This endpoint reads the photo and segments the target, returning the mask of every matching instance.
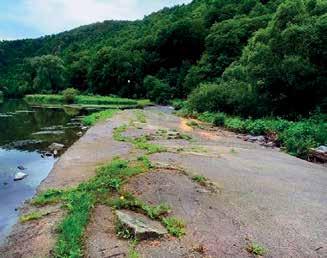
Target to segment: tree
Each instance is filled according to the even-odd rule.
[[[50,55],[41,56],[27,59],[25,69],[25,74],[26,80],[31,88],[32,91],[41,93],[58,92],[65,87],[66,79],[66,69],[64,63],[62,59],[56,56]]]
[[[169,85],[166,83],[153,76],[149,75],[145,77],[144,82],[144,86],[147,91],[147,97],[151,100],[159,104],[167,104],[170,99],[171,99],[172,95],[172,91]]]

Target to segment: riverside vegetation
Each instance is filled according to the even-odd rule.
[[[25,96],[28,101],[38,103],[62,103],[66,101],[80,105],[115,105],[121,107],[139,105],[136,100],[123,100],[119,97],[138,99],[149,98],[153,101],[165,104],[174,98],[188,99],[189,107],[192,112],[202,113],[206,112],[215,113],[223,112],[230,116],[235,116],[247,122],[259,118],[255,125],[262,124],[266,116],[289,126],[285,134],[277,130],[288,151],[299,156],[305,156],[308,148],[320,144],[326,144],[325,127],[325,119],[316,119],[325,117],[327,104],[327,76],[326,72],[327,52],[326,46],[327,14],[327,3],[322,0],[194,0],[190,4],[166,8],[150,15],[139,21],[108,21],[89,25],[55,35],[32,39],[0,42],[0,89],[6,97],[21,97],[27,94],[59,94],[62,90],[64,95],[39,95]],[[247,131],[240,121],[233,120],[239,131]],[[291,140],[299,135],[304,140],[303,147],[296,145],[298,141]],[[106,96],[102,97],[88,96],[93,94]],[[72,87],[82,93],[76,97],[76,91]]]

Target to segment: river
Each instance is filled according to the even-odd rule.
[[[50,154],[48,146],[54,143],[64,144],[66,148],[73,144],[79,137],[83,131],[80,121],[80,111],[68,108],[64,109],[57,109],[33,107],[30,106],[22,100],[8,100],[0,104],[0,242],[4,240],[13,225],[17,222],[19,214],[19,209],[25,201],[34,195],[39,184],[47,177],[58,157]],[[14,181],[14,177],[19,171],[29,175],[21,181]]]

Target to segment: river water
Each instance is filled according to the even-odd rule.
[[[30,199],[35,193],[37,187],[47,176],[59,156],[50,156],[48,146],[55,142],[56,143],[64,144],[67,148],[76,141],[83,130],[82,126],[79,121],[81,112],[73,109],[55,109],[31,107],[22,100],[9,100],[4,102],[0,103],[0,242],[3,241],[13,225],[17,222],[19,214],[19,208],[25,200]],[[29,175],[24,179],[20,181],[14,181],[14,177],[19,171]],[[21,170],[23,166],[24,170]]]

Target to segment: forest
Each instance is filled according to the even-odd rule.
[[[44,36],[40,38],[0,42],[0,90],[7,97],[22,97],[27,94],[56,94],[67,88],[74,88],[85,94],[112,95],[133,98],[148,98],[163,105],[173,99],[188,99],[187,104],[189,109],[198,112],[224,112],[228,114],[254,118],[272,116],[297,119],[320,113],[326,113],[327,101],[327,2],[322,0],[195,0],[191,3],[164,9],[136,21],[108,21],[84,26],[55,35]]]

